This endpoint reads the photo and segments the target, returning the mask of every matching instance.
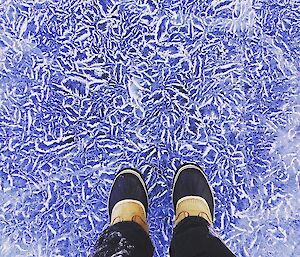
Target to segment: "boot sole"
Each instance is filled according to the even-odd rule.
[[[204,177],[208,185],[212,195],[213,201],[213,206],[215,210],[215,201],[213,191],[209,183],[206,175],[200,166],[190,163],[186,163],[188,164],[183,164],[177,171],[173,181],[172,192],[172,200],[174,204],[174,192],[175,186],[181,172],[189,168],[195,169],[199,171]],[[211,213],[213,221],[215,220],[214,215],[215,217],[215,211],[212,212],[214,213]]]

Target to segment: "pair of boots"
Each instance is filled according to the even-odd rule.
[[[185,164],[178,169],[174,178],[172,195],[175,212],[175,228],[182,219],[191,216],[198,216],[204,218],[209,224],[213,224],[214,208],[214,201],[212,192],[205,175],[200,167],[194,164]],[[112,225],[124,221],[133,221],[137,223],[148,233],[147,215],[148,205],[148,199],[147,190],[143,179],[140,173],[132,169],[124,169],[116,177],[110,193],[109,202],[109,210],[110,220]]]
[[[171,257],[234,257],[235,255],[226,247],[222,241],[210,233],[209,226],[214,222],[214,201],[213,194],[205,175],[201,168],[194,164],[184,164],[178,169],[174,178],[173,185],[172,195],[175,214],[175,225],[169,250]],[[137,171],[133,169],[124,169],[117,174],[110,192],[108,206],[111,225],[101,234],[95,245],[94,251],[91,256],[96,257],[149,257],[153,256],[154,249],[149,236],[149,231],[147,222],[148,198],[146,186],[141,174]]]

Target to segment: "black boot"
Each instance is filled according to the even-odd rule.
[[[148,205],[148,198],[146,186],[144,181],[140,173],[133,169],[124,169],[117,175],[112,186],[109,197],[109,202],[108,206],[111,225],[115,224],[119,222],[128,221],[133,221],[139,224],[148,233],[147,217]]]
[[[173,199],[174,209],[176,213],[176,217],[175,226],[182,220],[186,217],[193,216],[198,216],[206,219],[209,224],[213,224],[214,210],[214,201],[213,194],[206,177],[202,169],[198,165],[194,164],[184,164],[178,169],[174,179],[173,186],[173,194],[172,192]]]

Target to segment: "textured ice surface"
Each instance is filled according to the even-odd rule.
[[[230,248],[239,256],[299,256],[300,220],[299,198],[300,102],[299,94],[300,78],[300,3],[296,0],[245,0],[183,1],[144,0],[124,1],[102,0],[0,0],[0,256],[86,256],[102,230],[107,226],[107,194],[115,173],[122,167],[131,166],[141,170],[145,176],[151,200],[149,220],[151,235],[156,247],[155,256],[166,256],[171,236],[173,216],[170,194],[173,172],[181,163],[193,161],[205,168],[216,197],[216,217],[215,228]]]

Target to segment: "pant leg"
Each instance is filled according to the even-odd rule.
[[[154,249],[150,239],[148,235],[141,226],[134,222],[121,222],[113,225],[107,228],[102,234],[97,241],[94,247],[94,251],[90,257],[126,257],[152,257]]]
[[[173,237],[171,241],[170,252],[170,257],[232,257],[236,257],[224,244],[220,239],[214,236],[209,232],[208,223],[205,219],[198,217],[188,217],[179,222],[178,225],[174,228]]]

